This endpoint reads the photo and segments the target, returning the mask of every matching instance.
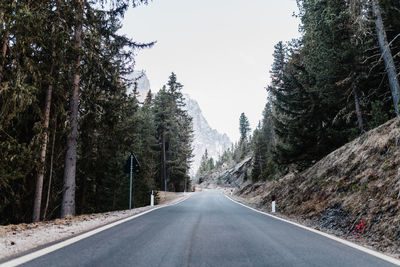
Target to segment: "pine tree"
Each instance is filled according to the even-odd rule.
[[[309,83],[309,76],[302,63],[303,56],[293,48],[293,54],[290,54],[290,59],[286,64],[280,72],[285,74],[278,78],[271,77],[275,81],[268,89],[270,93],[272,106],[271,114],[273,118],[274,131],[277,137],[274,160],[280,165],[285,166],[292,163],[296,163],[301,165],[305,165],[316,156],[313,150],[318,137],[314,134],[319,124],[312,108],[314,104],[312,95],[306,91],[306,87]],[[277,55],[284,53],[279,45],[277,49],[281,51]]]
[[[385,64],[386,68],[386,72],[388,76],[389,84],[392,95],[394,106],[395,111],[398,118],[400,119],[399,105],[400,93],[400,87],[397,75],[396,67],[394,61],[388,41],[386,32],[382,17],[381,10],[378,0],[371,0],[372,8],[375,18],[376,31],[378,38],[380,48]]]
[[[169,98],[166,89],[165,85],[157,94],[154,100],[154,114],[156,129],[156,137],[159,142],[160,146],[160,163],[159,167],[160,179],[159,188],[162,189],[167,190],[167,174],[166,169],[167,171],[166,160],[166,152],[167,148],[166,133],[168,129],[169,125],[169,121],[172,114],[171,113],[169,105]]]
[[[275,150],[275,136],[273,126],[273,121],[272,110],[270,101],[268,101],[265,107],[263,114],[263,119],[262,121],[254,132],[253,137],[253,143],[252,145],[254,154],[253,156],[251,176],[253,181],[257,181],[261,178],[264,179],[272,177],[275,173],[275,169],[270,167],[274,165],[273,160],[273,153]]]
[[[75,182],[76,168],[77,149],[78,141],[78,117],[79,105],[80,81],[81,51],[83,35],[83,22],[85,10],[85,0],[80,0],[75,11],[76,14],[74,18],[74,34],[73,41],[74,39],[73,51],[75,55],[75,65],[73,69],[73,84],[71,88],[70,103],[70,112],[69,125],[70,129],[66,145],[64,176],[63,196],[61,208],[61,218],[75,215],[75,194],[76,180]]]
[[[272,82],[269,90],[272,96],[275,131],[278,137],[276,152],[277,162],[284,164],[297,163],[303,168],[349,140],[349,134],[354,128],[354,123],[350,123],[341,115],[346,106],[346,93],[348,87],[338,85],[350,75],[355,66],[354,58],[356,49],[351,41],[353,31],[346,1],[324,1],[306,0],[298,2],[302,24],[303,37],[298,41],[291,42],[286,49],[281,42],[275,46],[274,63],[271,73]],[[357,90],[352,90],[355,95]]]
[[[134,152],[141,162],[144,155],[141,142],[141,116],[135,88],[133,95],[127,96],[126,91],[131,82],[125,78],[131,73],[133,61],[133,50],[139,47],[126,37],[115,34],[120,28],[120,17],[126,7],[121,7],[120,9],[105,11],[91,9],[87,11],[91,19],[87,23],[90,31],[85,32],[86,38],[82,49],[93,52],[84,54],[83,61],[89,66],[82,72],[81,87],[81,105],[80,132],[81,138],[78,148],[78,158],[77,181],[80,189],[78,193],[78,204],[79,212],[89,212],[113,210],[127,207],[129,203],[126,199],[128,195],[127,188],[128,188],[126,176],[123,172],[123,166],[129,153]],[[141,192],[135,189],[134,193],[135,206],[143,205]],[[135,185],[141,185],[142,175],[135,175]],[[148,173],[148,165],[144,165],[143,172]],[[142,194],[146,194],[150,191],[146,189]],[[147,47],[153,45],[148,43]],[[147,46],[142,45],[138,48]]]
[[[191,145],[193,137],[192,120],[189,116],[184,108],[184,100],[181,91],[183,86],[178,82],[174,73],[172,73],[167,84],[169,89],[165,85],[157,95],[154,102],[154,109],[157,132],[157,137],[160,143],[160,154],[161,158],[160,171],[160,178],[161,176],[160,187],[174,191],[182,191],[189,186],[189,177],[188,172],[190,167],[192,155],[192,149]]]
[[[391,111],[393,107],[390,103],[390,96],[389,98],[390,87],[387,79],[383,79],[386,67],[381,59],[381,53],[379,52],[378,39],[376,32],[375,18],[371,17],[373,13],[370,1],[349,1],[349,11],[352,21],[352,29],[354,33],[351,39],[353,44],[356,48],[354,59],[355,64],[352,72],[347,79],[338,84],[350,87],[353,92],[355,106],[359,129],[361,133],[376,126],[377,121],[374,117],[382,115],[382,117],[392,117]],[[386,23],[394,30],[396,27],[396,22],[392,18],[396,16],[393,13],[392,16],[384,18]],[[398,12],[394,10],[400,6],[398,3],[390,3],[388,8],[383,8],[387,13]],[[392,48],[396,53],[395,37],[389,34],[388,38],[394,42]],[[349,120],[353,114],[348,110],[346,116]],[[379,112],[374,103],[383,103],[379,107]],[[386,1],[381,1],[382,7],[385,7],[384,2]],[[400,25],[397,25],[398,30]],[[380,115],[376,114],[377,111]]]
[[[62,50],[64,38],[63,32],[60,35],[61,17],[60,3],[56,2],[54,6],[50,4],[47,8],[46,13],[46,23],[52,26],[50,32],[47,32],[41,36],[43,46],[49,53],[46,55],[47,61],[50,66],[47,77],[47,81],[44,106],[44,112],[42,122],[42,139],[40,155],[40,164],[37,176],[33,212],[33,221],[36,222],[40,220],[43,185],[43,182],[46,170],[45,168],[46,164],[48,137],[49,133],[50,113],[52,104],[52,100],[55,83],[55,69],[62,64],[62,60],[57,59],[56,55],[60,56],[63,52]]]
[[[247,117],[246,117],[245,113],[243,113],[240,115],[239,122],[239,128],[241,137],[240,138],[240,142],[242,143],[246,140],[251,129],[250,128],[250,124]]]
[[[168,156],[168,166],[169,164],[168,172],[171,182],[171,186],[174,191],[184,191],[188,186],[190,180],[189,173],[192,155],[193,128],[192,123],[192,119],[185,108],[185,103],[183,95],[181,91],[183,87],[177,80],[176,74],[172,73],[169,78],[168,85],[168,93],[172,96],[171,108],[175,118],[171,121],[168,139],[170,140],[170,148],[167,154]]]
[[[208,156],[208,150],[206,149],[201,159],[200,166],[198,170],[197,169],[196,177],[198,177],[203,176],[203,175],[208,173],[214,169],[215,167],[214,159],[213,158]]]

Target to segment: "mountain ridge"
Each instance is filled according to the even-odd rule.
[[[194,156],[192,166],[190,173],[193,178],[200,165],[201,159],[206,150],[208,151],[208,155],[216,160],[224,151],[231,147],[232,143],[227,134],[225,133],[221,134],[215,129],[210,126],[207,120],[204,116],[198,102],[192,98],[188,94],[184,94],[186,110],[188,111],[189,116],[193,118],[193,127],[194,133],[193,152]],[[139,102],[143,102],[146,97],[148,92],[151,88],[150,82],[145,72],[146,71],[134,71],[133,76],[137,85],[138,98]],[[153,91],[153,95],[155,95],[157,91]]]

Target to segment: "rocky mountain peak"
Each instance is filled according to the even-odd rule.
[[[184,95],[187,109],[189,114],[193,119],[194,139],[194,157],[192,167],[192,174],[193,176],[200,166],[201,158],[207,148],[209,157],[216,159],[226,150],[230,147],[232,143],[229,138],[226,134],[221,134],[216,130],[211,127],[205,118],[197,101],[192,99],[189,95],[186,94]]]
[[[193,118],[193,127],[194,133],[193,152],[194,156],[191,171],[192,177],[196,173],[200,165],[202,156],[207,148],[208,152],[208,155],[216,160],[219,156],[221,154],[231,146],[231,142],[229,138],[226,134],[221,134],[210,126],[208,122],[202,113],[201,109],[197,101],[193,99],[187,94],[184,95],[187,110],[189,115]],[[144,70],[141,71],[134,71],[132,76],[135,80],[136,78],[138,97],[139,102],[143,102],[145,99],[150,88],[150,82]],[[132,88],[128,91],[131,92]],[[156,94],[156,91],[152,92]]]
[[[132,77],[137,84],[137,86],[138,98],[139,102],[143,102],[145,99],[149,90],[151,89],[150,82],[147,76],[145,71],[141,70],[142,71],[134,71],[132,75]],[[128,91],[131,92],[132,92],[133,87]]]

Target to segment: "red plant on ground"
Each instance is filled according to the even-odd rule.
[[[356,228],[354,232],[356,234],[356,238],[358,238],[364,229],[365,227],[366,221],[362,220],[361,219],[361,223],[358,225],[356,225]]]

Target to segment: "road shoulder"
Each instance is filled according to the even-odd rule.
[[[60,243],[66,242],[71,239],[78,239],[82,236],[94,232],[96,233],[110,228],[155,210],[180,203],[190,197],[193,193],[178,193],[174,196],[169,192],[167,199],[162,201],[160,205],[152,206],[148,206],[130,210],[117,211],[98,214],[92,214],[53,220],[51,221],[27,224],[10,225],[6,226],[0,226],[0,264],[17,257],[36,252],[50,246],[54,246]]]
[[[246,203],[246,201],[238,196],[232,195],[229,193],[223,193],[227,198],[237,204],[245,207],[259,213],[296,226],[301,228],[323,236],[331,239],[346,245],[374,256],[396,265],[400,266],[400,260],[392,256],[394,255],[387,255],[377,251],[372,248],[368,248],[363,246],[341,238],[325,232],[320,231],[319,229],[315,229],[304,225],[298,222],[295,222],[286,218],[284,218],[285,216],[281,214],[277,213],[272,214],[258,208],[254,207],[250,203]]]

